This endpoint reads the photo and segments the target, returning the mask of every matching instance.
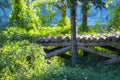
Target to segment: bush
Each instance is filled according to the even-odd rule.
[[[108,29],[114,31],[120,31],[120,11],[119,13],[120,9],[120,4],[119,2],[111,12],[111,18],[108,25]]]
[[[41,23],[40,19],[39,18],[36,14],[37,10],[35,6],[35,2],[31,2],[28,0],[30,3],[28,3],[24,0],[22,0],[16,1],[12,0],[12,9],[13,11],[10,18],[10,26],[18,26],[24,28],[28,30],[32,29],[36,29],[36,28],[40,27]]]
[[[33,31],[27,31],[26,29],[18,27],[11,27],[7,29],[2,31],[1,29],[0,32],[0,79],[3,80],[111,80],[119,80],[120,78],[120,68],[119,64],[111,65],[103,66],[105,65],[97,65],[98,62],[102,61],[103,58],[98,56],[91,56],[84,58],[81,57],[78,63],[74,66],[72,66],[71,62],[62,58],[56,56],[49,59],[44,60],[43,54],[44,56],[44,52],[42,49],[43,47],[37,44],[36,43],[36,39],[35,41],[33,40],[39,36],[46,36],[51,35],[49,36],[56,35],[65,35],[61,32],[68,33],[69,29],[69,27],[64,28],[60,27],[44,27],[39,30],[41,30],[39,34],[39,32],[35,32],[34,28]],[[45,32],[48,30],[48,31],[52,30],[51,31],[50,33]],[[95,49],[99,49],[100,51],[100,47]]]
[[[69,26],[70,26],[70,21],[68,17],[67,16],[62,18],[58,21],[57,27],[58,26],[62,27]]]

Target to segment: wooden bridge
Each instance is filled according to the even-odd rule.
[[[98,36],[84,35],[78,35],[77,38],[77,43],[78,49],[80,49],[84,51],[100,55],[101,56],[108,58],[108,60],[104,62],[107,64],[110,64],[116,62],[120,62],[120,49],[119,49],[120,47],[116,47],[119,46],[120,46],[120,33],[116,33],[114,34],[106,34]],[[44,37],[38,38],[40,39],[36,42],[42,45],[43,46],[55,46],[55,48],[50,50],[45,49],[47,50],[45,50],[47,54],[46,54],[45,58],[49,58],[56,55],[61,55],[65,56],[67,55],[63,54],[65,52],[71,50],[71,38],[67,36],[61,36],[57,37]],[[112,54],[103,52],[97,51],[93,49],[89,48],[91,46],[97,46],[107,49],[112,50],[117,52],[117,54]],[[47,53],[48,52],[50,53]]]

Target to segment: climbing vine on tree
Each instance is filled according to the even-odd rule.
[[[40,25],[40,21],[36,14],[37,9],[35,9],[34,2],[32,2],[29,0],[28,0],[30,4],[29,4],[24,0],[12,0],[12,11],[13,11],[10,18],[10,26],[17,26],[28,29],[29,30],[35,28],[36,28]]]

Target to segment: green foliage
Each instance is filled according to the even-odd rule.
[[[88,1],[84,1],[82,7],[82,13],[83,13],[86,12],[84,13],[88,12],[89,8],[90,10],[90,5]]]
[[[60,62],[60,59],[58,62],[59,57],[58,59],[57,56],[53,62],[51,62],[50,66],[47,66],[47,69],[44,71],[46,72],[38,76],[34,77],[34,79],[41,78],[39,79],[46,80],[57,80],[55,79],[60,80],[106,80],[110,79],[115,80],[113,79],[118,80],[119,80],[120,76],[119,78],[119,74],[116,73],[119,73],[119,69],[120,69],[119,65],[113,66],[115,65],[110,65],[106,66],[102,65],[101,66],[95,65],[96,63],[101,61],[102,62],[103,57],[101,60],[101,57],[89,57],[80,59],[80,62],[74,66],[74,67],[69,64],[71,63],[66,63],[66,65]],[[107,75],[109,76],[106,76]]]
[[[41,19],[41,25],[46,26],[51,25],[52,22],[55,15],[55,11],[51,8],[51,5],[50,5],[46,4],[48,5],[37,6],[38,8],[37,14],[38,14],[39,19]],[[41,14],[43,13],[39,13],[43,10],[40,11],[39,7],[43,8],[45,11],[45,13]]]
[[[98,20],[94,26],[88,26],[88,30],[87,28],[88,31],[84,32],[86,31],[83,32],[83,28],[82,25],[78,26],[78,34],[93,34],[98,35],[100,33],[101,34],[108,33],[109,32],[110,34],[110,31],[106,29],[108,28],[104,25],[101,25],[101,24]]]
[[[9,28],[4,30],[0,30],[0,79],[3,80],[70,80],[108,80],[110,79],[115,80],[119,80],[120,78],[120,70],[119,64],[113,65],[104,66],[102,65],[97,66],[98,61],[99,62],[103,62],[104,59],[102,57],[96,56],[90,56],[86,58],[81,57],[78,63],[74,68],[70,62],[62,58],[58,57],[57,56],[50,59],[44,60],[44,56],[43,58],[44,53],[42,49],[43,47],[35,43],[37,42],[38,37],[43,36],[50,36],[55,35],[55,36],[68,34],[70,30],[69,29],[71,28],[67,27],[64,28],[60,27],[43,27],[39,30],[37,31],[34,29],[27,31],[26,29],[19,27],[11,27]],[[100,50],[102,48],[95,48]],[[79,51],[80,53],[82,52],[80,51]],[[47,32],[50,31],[52,32]]]
[[[33,10],[33,6],[31,3],[31,8],[29,4],[30,3],[22,3],[24,4],[19,4],[19,8],[17,3],[17,6],[18,10],[14,7],[15,12],[13,11],[14,14],[16,14],[16,16],[15,15],[13,16],[12,14],[13,21],[18,19],[18,20],[22,21],[22,20],[26,22],[24,23],[25,22],[16,23],[12,23],[16,25],[13,27],[9,27],[8,29],[0,30],[0,80],[119,80],[120,78],[120,68],[119,64],[113,65],[106,65],[108,66],[102,65],[97,65],[97,63],[102,62],[103,62],[104,58],[97,56],[93,56],[91,55],[86,58],[86,57],[83,58],[81,54],[82,52],[83,51],[79,50],[79,55],[81,56],[79,62],[74,66],[72,66],[71,62],[64,59],[56,56],[50,59],[48,59],[44,60],[44,56],[42,55],[45,55],[44,51],[41,49],[44,48],[40,45],[36,44],[38,37],[53,36],[70,36],[70,28],[69,24],[63,25],[66,27],[59,27],[63,24],[59,24],[61,25],[56,27],[43,26],[45,27],[35,28],[38,26],[33,27],[33,25],[36,25],[36,20],[34,23],[34,18],[31,18],[36,15],[31,14],[37,12]],[[93,27],[90,27],[89,31],[91,31],[86,34],[93,33],[98,33],[103,32],[103,28],[99,24],[95,24],[97,25]],[[112,52],[111,51],[100,49],[102,48],[96,47],[95,48],[95,49],[108,52]],[[30,22],[33,22],[28,24],[29,20],[30,19],[31,19]],[[36,9],[36,6],[35,8],[39,13],[39,9]],[[29,12],[29,10],[31,11],[34,11],[32,13]],[[28,26],[24,26],[25,23]],[[40,19],[36,19],[40,22],[42,22],[38,20]],[[38,15],[41,15],[40,12]],[[24,8],[25,10],[25,14],[24,12]],[[26,9],[28,9],[30,9],[27,11]],[[85,33],[79,32],[83,34]],[[66,54],[70,54],[69,52]],[[18,12],[19,15],[17,15]],[[20,14],[21,16],[21,17],[19,16]],[[62,22],[63,21],[59,22],[62,23]],[[78,30],[81,31],[81,30],[82,29]],[[16,0],[19,2],[20,1]],[[27,7],[25,8],[22,7]],[[27,16],[30,15],[29,17]],[[69,21],[64,21],[67,22]]]
[[[84,25],[82,23],[81,25],[77,27],[77,31],[79,34],[83,33],[88,32],[90,27],[89,26],[85,27],[88,29],[87,30],[83,30],[86,29],[82,26]]]
[[[14,28],[10,28],[7,30],[1,31],[0,36],[1,37],[0,40],[0,55],[1,53],[0,58],[0,79],[3,80],[11,80],[15,79],[19,80],[23,79],[22,80],[29,78],[29,76],[32,76],[33,72],[33,67],[37,69],[38,67],[39,69],[39,66],[43,59],[42,55],[40,51],[41,51],[39,46],[34,43],[29,42],[32,40],[29,38],[25,37],[25,33],[27,36],[26,30],[24,29],[18,28],[20,29]],[[30,57],[34,57],[34,59],[32,58],[27,59],[28,55]],[[23,37],[25,38],[22,38]]]
[[[89,31],[89,27],[87,25],[87,16],[88,10],[90,9],[90,5],[91,1],[96,7],[96,8],[100,8],[100,9],[104,7],[104,2],[101,0],[78,0],[82,2],[82,9],[81,9],[83,17],[82,18],[82,25],[81,23],[82,27],[81,28],[82,32],[88,32]]]
[[[120,3],[118,4],[117,4],[113,10],[111,12],[111,18],[108,25],[108,29],[111,30],[116,31],[120,31]]]
[[[38,28],[39,27],[41,23],[39,18],[37,17],[36,12],[37,11],[35,7],[35,3],[33,2],[28,1],[31,3],[29,5],[26,1],[25,3],[25,0],[12,0],[12,9],[13,11],[11,15],[10,22],[10,26],[17,26],[25,28],[29,30],[34,28]]]
[[[70,26],[70,21],[68,17],[67,16],[62,18],[58,21],[57,27],[58,26],[65,27],[66,26]]]
[[[57,26],[59,27],[45,27],[41,28],[38,32],[41,33],[37,35],[41,36],[55,36],[66,35],[70,35],[70,27],[69,26],[61,27]]]

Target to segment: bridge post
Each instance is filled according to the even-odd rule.
[[[76,32],[76,7],[72,7],[70,11],[71,19],[71,37],[72,45],[72,49],[71,53],[72,51],[71,58],[73,64],[76,63],[77,58],[78,54],[77,49],[77,45]]]

